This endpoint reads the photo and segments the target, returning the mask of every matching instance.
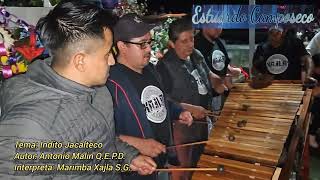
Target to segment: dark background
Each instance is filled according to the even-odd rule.
[[[167,13],[183,13],[192,14],[192,6],[195,4],[241,4],[248,5],[250,0],[146,0],[148,12],[147,16],[148,15],[160,14]],[[294,27],[293,30],[303,32],[302,38],[303,40],[306,35],[310,41],[314,34],[315,34],[314,29],[315,26],[319,27],[320,21],[320,0],[279,0],[256,0],[255,3],[258,4],[278,4],[283,5],[290,4],[288,5],[297,4],[307,4],[314,5],[311,7],[314,7],[313,11],[316,18],[316,23],[301,27]],[[224,29],[221,37],[231,44],[248,44],[249,34],[248,29]],[[0,5],[15,6],[43,6],[42,0],[0,0]],[[256,29],[256,43],[259,43],[265,40],[267,36],[267,29]],[[115,4],[119,0],[82,0],[85,1],[95,2],[98,4],[106,1]],[[139,4],[145,0],[137,0]]]
[[[150,12],[159,12],[160,8],[158,7],[164,7],[166,13],[172,12],[173,13],[180,13],[182,12],[187,13],[191,13],[192,8],[193,4],[249,4],[249,0],[147,0],[148,7]],[[311,4],[318,8],[320,7],[320,1],[312,0],[259,0],[255,0],[256,4]],[[138,0],[138,2],[143,2],[140,0]]]
[[[149,14],[174,13],[186,13],[191,14],[192,10],[192,6],[195,4],[242,4],[246,5],[249,4],[249,0],[148,0],[147,2],[148,6]],[[248,29],[224,29],[221,37],[227,41],[227,43],[238,44],[248,44],[249,37],[249,33]],[[289,4],[287,5],[294,4],[308,4],[313,5],[316,18],[316,22],[320,20],[320,13],[318,12],[320,8],[320,1],[310,0],[267,0],[256,0],[255,3],[258,4],[277,4],[282,5]],[[267,29],[256,29],[256,43],[259,43],[265,40],[267,36]],[[310,27],[302,27],[305,29],[297,28],[292,29],[296,31],[299,30],[303,31],[303,37],[308,36],[310,41],[314,34],[313,29],[310,25]]]

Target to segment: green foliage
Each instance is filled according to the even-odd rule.
[[[152,46],[152,50],[154,50],[156,52],[161,51],[159,52],[163,52],[167,47],[169,39],[168,33],[169,25],[176,19],[172,18],[168,18],[165,22],[158,26],[154,28],[152,35],[153,35],[154,42]]]
[[[120,17],[126,14],[131,13],[135,13],[141,16],[144,16],[147,12],[147,5],[146,0],[140,3],[137,2],[137,0],[122,0],[115,9],[116,14]]]
[[[49,0],[52,6],[54,6],[60,2],[62,0]]]
[[[43,7],[43,0],[31,0],[30,2],[30,6],[41,7]]]

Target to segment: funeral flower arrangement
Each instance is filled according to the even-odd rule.
[[[176,18],[167,18],[166,21],[155,27],[151,32],[153,41],[152,46],[151,57],[150,62],[154,64],[156,64],[159,58],[161,58],[167,48],[168,40],[169,42],[168,32],[169,24],[173,22]],[[141,3],[138,3],[137,0],[124,0],[126,1],[121,1],[115,9],[115,11],[118,17],[120,17],[126,14],[131,13],[135,13],[139,15],[140,16],[144,16],[147,12],[147,5],[145,1]]]
[[[164,22],[158,26],[157,26],[151,31],[152,35],[153,42],[152,47],[152,53],[151,62],[154,64],[156,64],[159,58],[161,58],[167,49],[169,40],[168,32],[169,26],[175,19],[176,18],[167,18],[165,22]]]
[[[40,56],[43,58],[49,56],[45,53],[45,49],[39,39],[35,30],[34,26],[30,25],[16,16],[6,11],[5,7],[0,7],[0,12],[0,80],[9,78],[17,74],[25,73],[29,64],[34,60]],[[151,62],[155,64],[165,51],[169,40],[168,33],[169,24],[173,22],[175,18],[167,18],[165,22],[154,28],[152,31],[153,45],[152,43]],[[120,17],[128,13],[135,13],[143,17],[147,12],[147,6],[146,1],[139,3],[135,0],[122,0],[114,9],[115,13]],[[50,1],[51,3],[55,4],[60,1],[58,0],[54,2]],[[14,24],[15,28],[12,28],[12,24]]]
[[[0,41],[2,37],[2,41],[0,43],[0,79],[7,79],[17,74],[25,73],[29,64],[36,58],[43,54],[44,50],[45,50],[38,38],[33,26],[27,24],[27,23],[6,11],[3,7],[0,10],[0,15],[2,18],[0,30]]]
[[[139,15],[140,16],[144,16],[147,12],[147,6],[146,1],[142,2],[143,3],[138,3],[137,0],[123,0],[118,3],[118,4],[114,9],[114,10],[118,17],[120,17],[126,14],[131,13],[135,13]]]

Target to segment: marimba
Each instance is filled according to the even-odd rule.
[[[193,180],[238,179],[278,179],[275,174],[279,174],[279,164],[284,164],[280,177],[280,179],[287,179],[292,168],[294,159],[296,156],[295,152],[301,138],[307,131],[308,123],[308,112],[311,96],[311,90],[304,91],[301,84],[286,83],[274,83],[269,87],[261,89],[253,89],[246,83],[239,83],[232,89],[226,101],[222,111],[213,129],[206,145],[204,154],[202,154],[198,163],[198,168],[224,166],[224,172],[210,171],[196,171],[193,176]],[[283,158],[285,144],[289,146],[286,156]],[[288,138],[290,131],[293,135]]]

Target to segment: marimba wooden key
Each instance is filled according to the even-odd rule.
[[[201,157],[197,167],[214,167],[222,164],[225,168],[225,172],[195,172],[193,178],[195,180],[228,179],[271,179],[274,172],[278,164],[285,143],[288,139],[288,135],[291,129],[292,124],[298,117],[297,113],[302,103],[305,93],[302,89],[302,84],[293,84],[273,83],[272,85],[262,89],[254,89],[245,83],[237,83],[231,91],[226,101],[219,117],[206,144],[205,151]],[[258,162],[259,166],[255,165]]]

